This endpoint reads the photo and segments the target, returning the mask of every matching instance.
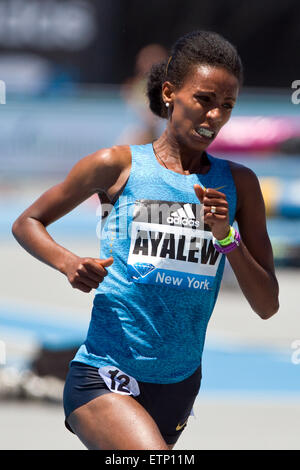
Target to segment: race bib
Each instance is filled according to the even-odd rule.
[[[212,289],[216,274],[222,255],[214,248],[210,226],[200,221],[203,204],[154,200],[135,200],[131,230],[131,242],[127,264],[127,270],[129,279],[136,283],[153,284],[183,289],[208,291]]]
[[[122,395],[131,395],[136,396],[140,394],[139,386],[137,382],[134,378],[123,372],[119,369],[112,366],[105,366],[98,369],[99,374],[105,382],[108,387],[112,392],[121,394]]]

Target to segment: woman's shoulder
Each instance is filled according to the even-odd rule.
[[[96,191],[112,191],[112,188],[118,188],[128,176],[131,166],[131,154],[130,147],[126,145],[118,145],[107,148],[102,148],[84,157],[78,162],[74,166],[68,176],[67,181],[81,181],[81,184],[90,188]]]
[[[98,150],[94,153],[94,158],[102,165],[106,165],[110,167],[127,167],[131,162],[131,151],[129,145],[116,145],[106,148],[102,148]]]

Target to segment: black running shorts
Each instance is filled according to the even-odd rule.
[[[186,379],[180,382],[168,384],[163,384],[139,382],[135,381],[138,384],[139,394],[132,397],[136,400],[144,407],[154,420],[167,444],[175,444],[181,433],[186,426],[187,422],[192,410],[194,402],[196,398],[200,388],[202,374],[201,375],[201,364],[192,375]],[[122,373],[118,375],[119,370],[113,367],[113,371],[109,370],[110,381],[99,374],[99,369],[79,362],[71,362],[64,389],[64,398],[65,424],[68,429],[73,432],[67,421],[68,416],[77,408],[106,393],[119,393],[127,390],[126,384],[129,383],[126,374]],[[120,379],[118,383],[117,378]]]

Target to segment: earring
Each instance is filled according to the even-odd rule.
[[[169,107],[169,102],[166,102],[165,105],[167,107]]]

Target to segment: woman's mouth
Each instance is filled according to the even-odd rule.
[[[212,130],[202,126],[198,126],[200,127],[195,128],[196,133],[200,136],[203,137],[210,139],[210,140],[214,138],[215,136],[215,131]]]

